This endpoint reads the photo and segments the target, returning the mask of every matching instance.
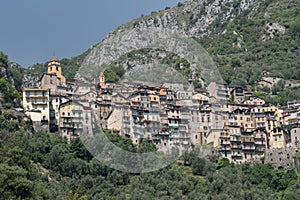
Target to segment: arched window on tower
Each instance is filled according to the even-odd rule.
[[[58,66],[56,66],[56,71],[59,71]]]

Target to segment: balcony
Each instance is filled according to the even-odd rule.
[[[180,138],[180,134],[171,134],[170,133],[169,138],[175,138],[179,139]]]
[[[179,128],[179,124],[169,124],[169,128],[172,129],[178,128],[177,129]]]
[[[266,144],[266,142],[264,141],[255,141],[255,145],[258,146],[265,146]]]
[[[236,153],[234,153],[230,156],[233,157],[242,157],[242,154]]]
[[[162,139],[158,136],[152,136],[152,140],[159,141]]]
[[[226,151],[230,152],[232,150],[230,148],[222,147],[221,146],[220,151]]]
[[[242,146],[240,145],[231,145],[231,149],[242,149]]]
[[[47,105],[48,102],[32,102],[32,105]]]
[[[82,123],[66,122],[68,123],[61,123],[60,126],[62,128],[66,128],[79,129],[83,129],[83,127]]]
[[[218,138],[223,139],[230,139],[230,136],[228,135],[222,135]]]
[[[69,128],[73,129],[74,128],[72,124],[62,124],[61,126],[60,124],[60,128]]]
[[[167,131],[163,131],[158,133],[157,134],[165,136],[169,136],[170,133]]]
[[[283,133],[281,132],[273,132],[275,133],[270,133],[274,136],[277,135],[275,136],[279,135],[283,135]]]
[[[243,138],[242,141],[244,143],[254,143],[255,142],[253,138]]]
[[[265,147],[256,147],[255,151],[258,152],[264,152],[265,151]]]
[[[41,95],[43,94],[36,95],[32,94],[30,95],[26,95],[26,98],[46,98],[47,100],[48,96],[46,95]]]
[[[230,141],[221,141],[221,145],[230,145],[231,144]]]
[[[180,140],[178,139],[173,139],[170,141],[174,144],[180,144]]]
[[[255,150],[255,146],[243,146],[243,148],[241,149],[249,151],[254,151]]]
[[[256,124],[257,128],[266,128],[266,124],[264,123],[258,123]]]
[[[241,142],[241,138],[239,137],[230,137],[230,141],[233,142],[241,143],[239,142]]]

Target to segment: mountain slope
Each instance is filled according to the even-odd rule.
[[[300,39],[299,35],[300,25],[300,2],[295,0],[286,0],[282,1],[274,0],[270,0],[263,3],[254,4],[251,10],[237,17],[225,26],[224,30],[220,30],[218,34],[210,38],[205,38],[198,40],[208,51],[213,57],[226,81],[244,86],[247,84],[254,84],[260,77],[261,71],[266,70],[271,71],[272,75],[282,77],[286,79],[300,79],[300,70],[299,49]]]
[[[183,37],[188,37],[193,38],[207,50],[214,60],[224,80],[229,83],[246,87],[252,86],[253,88],[261,77],[262,70],[270,70],[272,75],[282,77],[286,79],[291,79],[300,80],[300,74],[299,46],[300,42],[299,36],[300,28],[300,2],[297,0],[266,0],[262,1],[250,0],[190,0],[182,4],[180,3],[176,7],[157,12],[152,12],[151,15],[134,20],[119,27],[108,35],[104,40],[82,55],[68,61],[75,66],[65,68],[72,69],[74,73],[79,67],[79,63],[83,61],[86,55],[85,63],[96,65],[100,65],[104,63],[112,63],[122,56],[142,47],[147,47],[147,43],[151,42],[157,37],[166,38],[170,36],[175,32]],[[120,46],[118,52],[114,55],[107,55],[105,49],[113,45]],[[71,73],[67,75],[71,77],[75,74]],[[94,55],[103,55],[100,58]]]

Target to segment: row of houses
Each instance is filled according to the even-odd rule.
[[[151,142],[163,151],[167,151],[175,147],[182,151],[190,149],[192,145],[208,144],[218,152],[220,156],[228,158],[230,161],[239,163],[260,161],[266,157],[266,151],[272,149],[292,148],[297,149],[300,137],[300,101],[290,101],[285,107],[267,106],[264,100],[257,97],[252,97],[250,92],[245,91],[239,87],[231,87],[223,83],[212,82],[204,89],[200,90],[194,89],[192,84],[186,85],[179,83],[166,83],[162,85],[146,85],[134,83],[125,83],[121,85],[106,83],[104,73],[100,73],[99,80],[92,83],[81,80],[71,81],[66,79],[62,74],[60,63],[54,56],[48,64],[48,72],[44,73],[36,88],[23,88],[23,106],[27,115],[31,117],[36,129],[42,128],[50,132],[58,132],[63,136],[71,139],[82,134],[93,134],[93,129],[98,126],[118,133],[131,139],[135,144],[145,140]]]

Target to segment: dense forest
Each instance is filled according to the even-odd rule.
[[[130,174],[110,169],[91,156],[79,139],[75,139],[68,143],[66,139],[58,135],[32,131],[30,124],[15,126],[15,120],[9,118],[9,112],[2,110],[0,117],[0,194],[0,199],[131,199],[239,199],[300,199],[300,174],[293,170],[273,169],[270,165],[258,164],[251,165],[247,164],[236,165],[232,164],[226,159],[217,160],[200,157],[198,148],[186,154],[179,160],[166,168],[154,172],[141,174]],[[150,144],[139,146],[132,144],[130,139],[123,138],[116,134],[107,133],[108,137],[117,145],[127,150],[134,151],[152,151],[156,149]]]

